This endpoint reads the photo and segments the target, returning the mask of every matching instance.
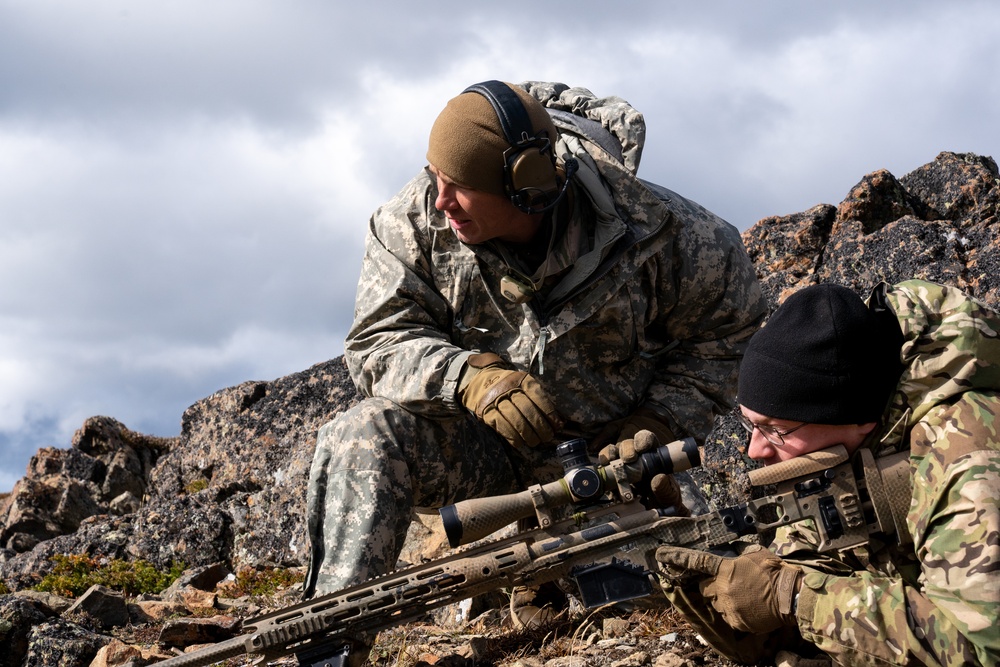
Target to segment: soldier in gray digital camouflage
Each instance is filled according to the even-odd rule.
[[[511,493],[562,475],[554,446],[569,438],[584,437],[593,451],[628,441],[639,429],[652,430],[664,443],[686,435],[704,441],[717,415],[733,408],[739,360],[767,310],[754,271],[736,229],[697,204],[636,176],[644,140],[643,116],[619,97],[598,98],[586,89],[536,82],[513,85],[492,81],[473,86],[449,101],[431,128],[426,166],[370,219],[353,323],[344,352],[351,376],[365,399],[320,429],[308,487],[308,522],[312,551],[305,595],[325,594],[394,570],[415,510],[434,509],[469,498]],[[677,484],[662,478],[652,491],[664,504],[677,502]]]
[[[1000,665],[1000,316],[959,289],[911,279],[893,286],[878,285],[865,304],[853,291],[834,285],[814,285],[790,295],[751,341],[740,372],[738,395],[743,425],[751,434],[747,455],[768,465],[842,443],[850,452],[871,451],[876,462],[888,454],[909,451],[903,456],[896,540],[873,538],[866,547],[820,558],[815,524],[779,528],[770,550],[750,547],[734,558],[673,547],[661,547],[657,552],[668,597],[715,648],[736,661],[750,663],[869,665]]]

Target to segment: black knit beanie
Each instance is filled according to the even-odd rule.
[[[738,402],[760,414],[773,418],[821,424],[858,424],[878,421],[902,370],[899,351],[903,341],[898,322],[891,311],[871,309],[850,289],[832,284],[821,284],[805,288],[788,297],[750,341],[740,368]]]

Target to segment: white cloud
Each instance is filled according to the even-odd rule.
[[[144,425],[173,432],[186,405],[218,389],[248,379],[272,379],[341,353],[346,326],[336,322],[336,312],[349,312],[367,217],[381,196],[362,175],[359,126],[332,111],[313,134],[282,135],[247,123],[195,123],[165,128],[164,137],[135,146],[76,127],[0,129],[0,206],[5,222],[0,231],[0,304],[4,333],[0,348],[0,430],[34,445],[10,457],[22,464],[40,436],[62,446],[87,415],[109,413],[134,428]],[[49,433],[30,433],[44,424]]]

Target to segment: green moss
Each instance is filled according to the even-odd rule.
[[[199,478],[194,480],[185,486],[185,491],[189,494],[194,494],[207,488],[209,484],[208,480],[204,478]]]
[[[228,597],[259,596],[267,596],[272,595],[282,589],[287,588],[303,580],[304,576],[300,571],[278,568],[269,568],[259,569],[245,568],[237,572],[234,580],[222,583],[218,587],[218,592],[222,595]]]
[[[144,593],[158,593],[170,585],[184,570],[184,563],[174,562],[166,572],[161,572],[145,560],[127,561],[119,559],[101,560],[85,555],[55,555],[50,560],[55,564],[52,571],[44,577],[40,583],[33,588],[37,590],[72,597],[77,597],[96,583],[121,592],[128,596],[134,596]]]

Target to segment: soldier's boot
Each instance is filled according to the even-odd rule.
[[[516,629],[537,629],[549,623],[568,608],[569,602],[564,592],[553,581],[537,587],[516,586],[512,591],[510,601],[510,614],[512,626]]]

